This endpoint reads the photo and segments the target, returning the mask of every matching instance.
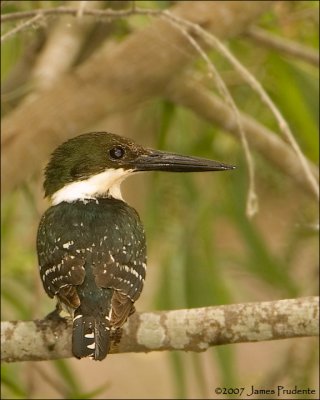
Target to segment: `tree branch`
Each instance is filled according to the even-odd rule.
[[[253,157],[250,151],[245,130],[243,129],[242,120],[241,121],[239,110],[219,72],[211,61],[209,57],[203,50],[199,44],[189,33],[184,25],[184,20],[178,19],[173,15],[167,11],[166,15],[169,17],[169,21],[183,33],[186,38],[197,51],[201,57],[207,64],[209,75],[213,77],[217,88],[222,97],[232,110],[234,115],[237,128],[247,164],[249,181],[249,185],[247,198],[246,213],[249,218],[252,218],[258,211],[258,197],[255,188],[255,174]]]
[[[78,20],[72,21],[73,17],[65,16],[59,19],[51,31],[47,41],[36,62],[32,75],[33,89],[42,90],[52,87],[59,79],[71,66],[74,62],[90,30],[95,23],[94,19],[84,19],[78,16]],[[92,1],[88,2],[82,1],[72,1],[72,3],[78,6],[78,15],[86,9],[99,8],[103,6],[102,1]],[[32,92],[31,96],[35,95]]]
[[[1,15],[1,21],[2,23],[24,19],[33,17],[37,15],[50,16],[59,16],[64,15],[79,16],[79,8],[75,7],[55,7],[53,8],[43,8],[30,10],[26,11],[7,13]],[[83,9],[81,13],[82,15],[99,17],[100,18],[113,18],[126,17],[131,16],[133,12],[143,14],[150,14],[151,10],[147,12],[143,9],[136,9],[133,11],[132,9],[124,10],[118,10],[108,9],[104,10],[90,9]],[[157,9],[153,11],[157,14]]]
[[[305,173],[305,177],[310,183],[318,200],[320,196],[319,185],[309,168],[308,161],[299,146],[288,123],[285,119],[277,106],[266,91],[264,89],[261,84],[247,69],[218,38],[198,25],[195,24],[189,21],[183,21],[178,18],[174,18],[180,21],[185,26],[189,26],[193,31],[197,33],[210,45],[221,53],[231,64],[235,69],[259,96],[262,102],[268,107],[275,118],[278,124],[280,131],[289,142],[296,153],[298,159]]]
[[[20,32],[25,29],[26,29],[35,24],[35,23],[40,21],[43,17],[41,14],[37,14],[28,20],[17,25],[16,27],[2,35],[1,38],[1,42],[2,42],[8,39],[19,32]]]
[[[191,74],[184,74],[181,78],[174,81],[167,87],[165,94],[170,101],[190,109],[197,115],[211,122],[216,124],[239,139],[240,134],[238,125],[235,120],[235,116],[233,110],[209,89]],[[300,163],[298,163],[296,155],[292,148],[275,133],[244,112],[240,112],[241,122],[246,133],[247,139],[251,147],[260,153],[269,162],[292,179],[305,190],[313,195],[314,189],[309,180],[305,180],[305,174]],[[319,172],[318,167],[309,161],[309,168],[316,179],[319,179]]]
[[[236,343],[266,341],[319,335],[319,297],[306,297],[305,298],[281,300],[268,302],[237,304],[181,310],[141,313],[137,313],[131,316],[123,328],[123,334],[119,343],[111,347],[111,353],[144,352],[171,350],[193,351],[198,352],[204,351],[211,346]],[[71,357],[71,321],[58,322],[47,320],[1,322],[1,362],[46,360]]]
[[[278,36],[280,35],[275,35],[263,29],[256,27],[252,27],[244,34],[259,43],[269,48],[289,56],[295,57],[311,64],[318,67],[319,65],[319,55],[318,51],[289,39]]]
[[[31,100],[23,102],[2,121],[2,182],[1,189],[4,191],[12,188],[29,176],[44,163],[52,149],[68,137],[83,132],[98,121],[115,112],[123,111],[162,94],[169,82],[174,80],[198,55],[195,50],[180,32],[165,21],[157,19],[148,27],[132,34],[112,50],[103,47],[92,57],[81,65],[71,73],[63,77],[49,90],[45,91]],[[243,32],[252,21],[270,6],[273,2],[236,2],[194,2],[178,2],[173,8],[173,12],[181,18],[185,18],[213,32],[218,36],[226,39]],[[20,161],[13,164],[12,159]],[[83,10],[88,12],[93,10]]]

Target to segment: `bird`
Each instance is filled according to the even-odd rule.
[[[130,315],[135,312],[134,304],[140,296],[145,282],[147,257],[145,232],[137,211],[126,203],[122,197],[120,186],[124,179],[139,172],[148,171],[191,172],[232,170],[234,166],[207,159],[145,148],[128,138],[107,132],[91,132],[76,136],[60,144],[53,152],[45,169],[43,187],[45,196],[50,202],[50,206],[41,217],[37,234],[37,251],[40,276],[44,289],[48,296],[57,300],[56,310],[58,317],[63,309],[72,317],[72,355],[79,359],[88,357],[94,360],[104,360],[110,350],[112,333],[119,331]]]

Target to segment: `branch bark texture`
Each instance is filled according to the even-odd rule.
[[[143,313],[137,313],[131,316],[123,328],[123,334],[119,343],[112,346],[111,353],[144,352],[171,350],[193,351],[198,352],[204,351],[212,346],[237,343],[284,339],[319,335],[319,297],[306,297],[305,298],[281,300],[268,302],[239,304],[181,310]],[[71,321],[62,321],[38,320],[36,321],[21,321],[1,322],[1,361],[7,362],[57,359],[71,357]]]

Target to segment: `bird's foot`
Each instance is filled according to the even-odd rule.
[[[114,346],[118,345],[120,343],[122,335],[122,328],[116,328],[116,329],[112,331],[112,341]]]
[[[60,315],[60,314],[62,310],[60,305],[58,304],[57,304],[55,309],[47,315],[44,319],[46,320],[50,320],[58,322],[59,321],[65,321],[65,318]]]

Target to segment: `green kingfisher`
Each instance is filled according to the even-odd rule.
[[[52,204],[42,216],[39,226],[37,237],[37,249],[41,281],[47,294],[57,299],[57,310],[66,309],[73,317],[72,352],[76,358],[90,357],[95,360],[103,360],[108,354],[110,347],[110,331],[118,330],[135,310],[134,304],[141,294],[146,276],[146,242],[144,229],[136,211],[123,200],[120,189],[121,182],[130,175],[143,171],[195,172],[206,171],[226,171],[235,167],[212,160],[144,148],[128,138],[105,132],[94,132],[84,134],[70,139],[55,149],[45,170],[44,191]]]

